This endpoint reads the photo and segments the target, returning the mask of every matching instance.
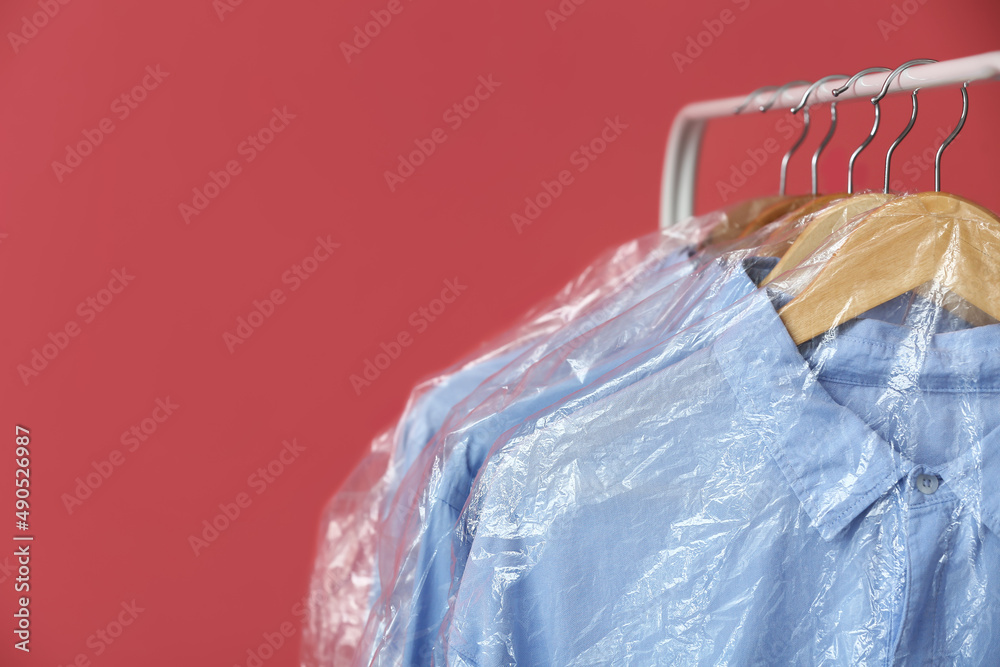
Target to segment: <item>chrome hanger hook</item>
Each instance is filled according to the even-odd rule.
[[[969,106],[969,99],[967,89],[970,82],[967,81],[962,84],[963,107],[962,114],[959,122],[939,148],[935,157],[935,191],[940,192],[940,164],[942,155],[945,149],[957,136],[964,126],[967,118]]]
[[[915,59],[906,62],[895,69],[887,76],[879,93],[875,96],[871,98],[871,103],[876,104],[885,97],[892,82],[896,78],[905,70],[913,66],[923,64],[931,64],[939,62],[932,59]]]
[[[857,158],[864,149],[871,143],[878,129],[880,120],[880,110],[879,105],[875,102],[875,117],[873,125],[868,137],[864,141],[852,154],[849,160],[848,173],[848,181],[847,190],[848,194],[853,194],[853,179],[854,165]],[[839,96],[851,88],[859,79],[868,74],[880,72],[889,72],[890,68],[880,67],[873,67],[864,69],[853,76],[842,86],[831,93],[836,97]]]
[[[784,196],[786,191],[787,175],[787,168],[791,157],[804,141],[808,133],[810,125],[810,115],[807,107],[803,115],[804,124],[802,133],[798,139],[783,157],[780,171],[779,190],[779,194]],[[791,87],[803,85],[809,85],[809,81],[795,81],[789,82],[777,88],[769,101],[759,107],[760,112],[765,112],[771,108],[777,101],[785,90]]]
[[[919,89],[915,89],[912,94],[912,108],[910,120],[904,130],[894,141],[888,150],[886,155],[884,179],[884,193],[888,194],[889,189],[891,157],[899,143],[909,134],[916,120],[918,108],[917,93]],[[916,65],[934,63],[938,61],[930,59],[915,59],[906,62],[895,69],[887,76],[879,93],[871,98],[871,102],[876,105],[885,97],[893,81],[907,69]]]
[[[759,107],[759,111],[764,112],[768,111],[777,101],[783,92],[789,88],[792,87],[811,84],[810,82],[802,80],[789,82],[777,88],[769,101]]]
[[[733,114],[739,114],[749,106],[749,105],[759,94],[767,91],[776,90],[779,86],[773,85],[761,87],[749,94],[745,101],[734,110]]]
[[[809,98],[822,84],[835,79],[847,79],[849,75],[828,75],[811,84],[805,92],[798,105],[790,109],[791,113],[796,113],[807,105]]]
[[[842,86],[832,91],[832,96],[837,97],[845,92],[849,89],[862,77],[872,73],[886,72],[890,72],[891,68],[881,67],[873,67],[871,68],[867,68],[854,75]]]
[[[832,101],[830,107],[830,112],[831,122],[827,133],[812,156],[811,161],[811,192],[814,196],[818,194],[818,158],[831,140],[835,132],[837,124],[836,101]],[[806,107],[809,98],[812,93],[824,83],[836,79],[846,79],[848,75],[830,75],[820,79],[814,83],[807,89],[798,105],[790,109],[793,114]]]
[[[886,153],[884,180],[884,193],[888,195],[890,184],[890,165],[892,156],[896,148],[901,142],[910,132],[914,124],[917,117],[918,108],[917,95],[919,88],[912,90],[912,109],[910,118],[908,123],[902,132],[893,142]]]
[[[818,160],[822,152],[831,140],[835,132],[837,124],[837,119],[836,102],[832,102],[830,106],[830,126],[828,131],[811,158],[811,191],[815,197],[818,193]]]
[[[810,118],[809,107],[803,109],[803,122],[804,120],[803,130],[800,136],[783,157],[781,163],[779,187],[779,194],[784,196],[786,192],[786,186],[787,168],[791,157],[804,141],[808,133],[810,125]]]

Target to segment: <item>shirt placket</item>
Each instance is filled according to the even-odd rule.
[[[905,482],[906,506],[905,561],[905,593],[899,629],[894,648],[892,664],[898,666],[935,665],[940,623],[939,615],[944,609],[943,589],[949,560],[951,541],[955,531],[955,517],[959,507],[959,500],[948,487],[947,482],[938,472],[918,466],[908,474]]]

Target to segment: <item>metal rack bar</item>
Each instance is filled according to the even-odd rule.
[[[705,127],[708,120],[733,115],[736,108],[745,101],[746,96],[741,96],[692,103],[683,107],[674,119],[668,140],[661,189],[660,226],[665,228],[693,215],[698,158]],[[984,54],[912,67],[902,72],[890,86],[889,93],[894,93],[1000,78],[1000,50]],[[847,80],[831,81],[820,86],[810,98],[810,105],[869,97],[878,94],[889,73],[873,73],[860,78],[851,89],[835,98],[831,92]],[[797,105],[808,86],[804,85],[786,89],[770,109],[787,109]],[[761,96],[762,101],[769,99],[770,92]]]

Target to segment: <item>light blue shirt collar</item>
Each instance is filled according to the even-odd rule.
[[[989,529],[1000,537],[1000,434],[996,430],[984,436],[979,445],[941,467],[918,466],[870,428],[854,412],[837,404],[819,382],[824,373],[852,374],[855,382],[887,382],[900,376],[891,369],[905,355],[919,355],[918,387],[937,391],[1000,392],[1000,324],[933,335],[871,319],[856,321],[836,332],[838,353],[813,369],[788,334],[772,304],[761,289],[747,298],[727,330],[712,348],[730,384],[745,405],[750,424],[768,448],[816,528],[827,541],[835,538],[876,500],[891,490],[903,477],[920,472],[939,475],[951,491],[964,499]],[[750,341],[740,334],[739,318],[751,323],[765,321],[765,326],[753,325],[756,340]],[[863,354],[863,364],[850,362]]]

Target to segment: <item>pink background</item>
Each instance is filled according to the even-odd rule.
[[[378,431],[397,417],[414,383],[457,360],[579,272],[600,250],[656,229],[663,150],[671,118],[684,102],[749,92],[752,88],[925,57],[947,59],[1000,48],[1000,5],[991,0],[787,2],[764,0],[439,3],[373,0],[326,3],[207,0],[162,3],[13,0],[0,8],[7,44],[0,49],[0,215],[0,296],[5,324],[0,332],[0,453],[0,542],[0,654],[3,665],[121,665],[245,665],[269,633],[290,634],[264,665],[297,665],[301,598],[306,594],[321,509]],[[1000,85],[973,85],[968,126],[945,155],[944,187],[998,210],[995,157],[1000,146]],[[702,212],[722,205],[718,182],[770,137],[791,144],[781,113],[720,120],[707,133],[698,200]],[[14,651],[14,427],[31,431],[31,654]],[[931,189],[933,175],[916,160],[958,116],[961,96],[950,89],[924,91],[916,129],[899,150],[893,177],[908,189]],[[843,190],[847,157],[871,126],[871,104],[842,104],[842,126],[822,165],[822,190]],[[858,164],[859,185],[880,186],[884,149],[909,118],[904,95],[885,101],[884,130]],[[564,169],[574,178],[536,221],[518,231],[510,218]],[[403,332],[413,340],[375,381],[355,392],[349,378]],[[348,60],[339,44],[390,6],[399,13]],[[430,136],[435,151],[391,190],[384,173]],[[780,157],[773,156],[729,201],[775,191]],[[439,296],[449,279],[467,288],[423,328],[410,316]],[[573,154],[601,133],[607,119],[618,120],[620,134],[596,160]],[[240,515],[209,544],[191,546],[221,505]],[[793,159],[790,190],[808,187],[807,157]],[[492,78],[465,117],[447,112]],[[826,130],[826,110],[817,106],[808,153]],[[688,63],[675,60],[701,32],[704,45]],[[129,622],[110,644],[99,637],[118,622]],[[75,490],[93,472],[101,485]],[[84,156],[66,156],[82,141]]]

